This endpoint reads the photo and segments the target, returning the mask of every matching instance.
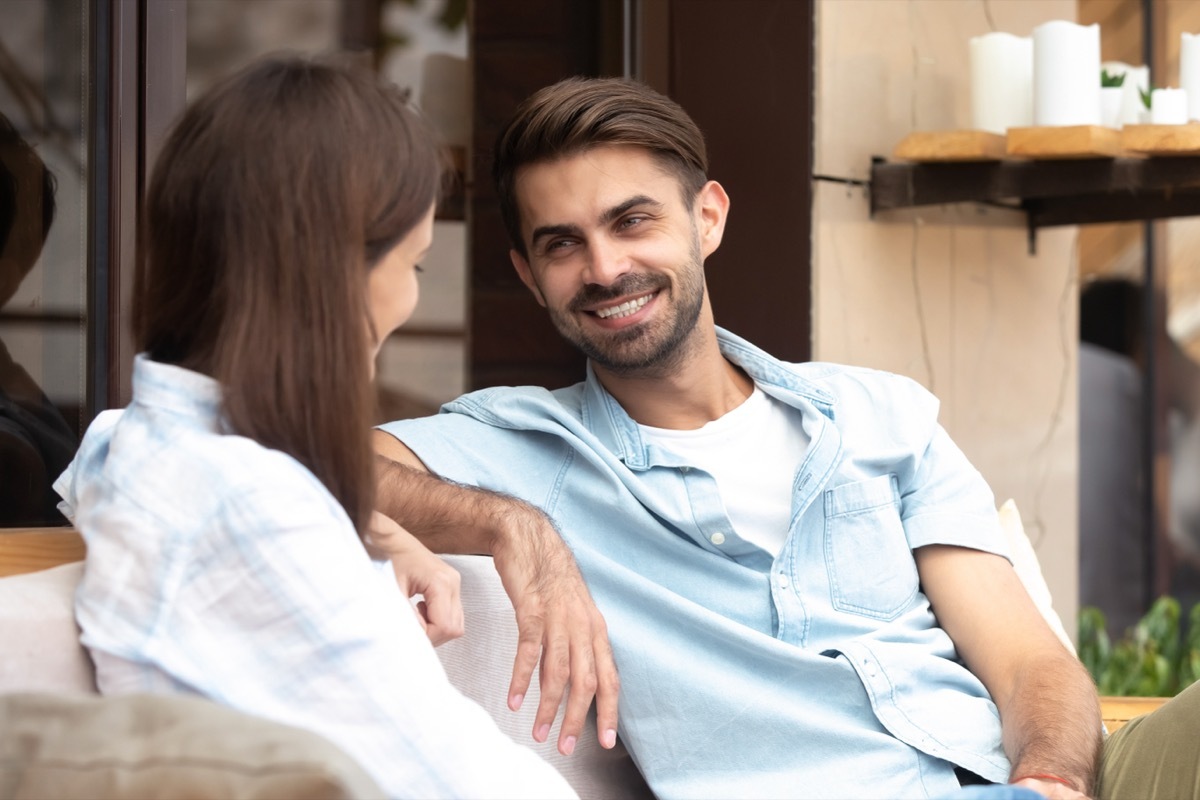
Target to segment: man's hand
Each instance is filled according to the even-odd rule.
[[[464,620],[460,594],[460,574],[429,550],[395,521],[375,510],[369,526],[370,542],[390,558],[399,587],[406,598],[420,593],[424,598],[413,607],[418,620],[435,647],[462,635],[464,631]]]
[[[498,574],[516,612],[520,639],[509,691],[509,706],[514,710],[521,707],[535,666],[539,664],[541,697],[532,734],[537,741],[546,741],[565,692],[569,690],[557,748],[568,756],[574,749],[593,697],[596,701],[597,737],[603,748],[616,746],[619,682],[605,623],[588,591],[572,555],[548,517],[539,509],[509,496],[446,481],[430,474],[415,454],[400,441],[381,431],[374,431],[373,440],[377,453],[378,503],[387,516],[400,520],[436,553],[492,554]]]
[[[594,696],[597,710],[597,737],[604,748],[615,746],[619,681],[603,617],[594,604],[571,553],[547,518],[531,509],[506,535],[498,536],[492,547],[495,565],[516,612],[520,638],[509,691],[509,706],[514,710],[520,709],[535,667],[540,663],[540,702],[535,719],[533,737],[540,742],[546,741],[553,721],[566,693],[566,707],[558,741],[558,750],[565,755],[572,754]]]

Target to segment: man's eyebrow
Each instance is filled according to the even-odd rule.
[[[649,206],[657,210],[663,209],[663,204],[646,195],[636,195],[604,211],[600,216],[599,223],[603,225],[611,224],[632,209],[641,206]],[[555,236],[579,236],[583,233],[578,226],[567,224],[556,224],[536,227],[531,234],[531,244],[535,245],[542,239]]]
[[[532,231],[531,238],[531,244],[536,245],[539,240],[549,237],[556,236],[578,236],[581,232],[577,226],[566,224],[551,225],[539,226]]]
[[[600,220],[601,224],[609,224],[618,219],[632,209],[641,206],[651,206],[658,210],[662,208],[663,204],[653,198],[643,195],[639,195],[630,198],[619,204],[605,211],[601,216]]]

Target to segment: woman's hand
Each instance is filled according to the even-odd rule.
[[[464,634],[464,618],[460,594],[460,574],[429,550],[418,539],[389,517],[375,510],[369,525],[370,542],[390,558],[400,589],[407,598],[419,594],[424,598],[413,607],[418,620],[435,647]]]

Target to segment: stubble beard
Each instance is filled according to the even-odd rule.
[[[592,362],[610,372],[623,377],[659,377],[673,373],[681,366],[689,351],[688,345],[703,307],[704,291],[703,269],[698,240],[694,239],[686,268],[677,272],[681,279],[673,290],[666,276],[630,273],[608,287],[587,284],[564,309],[550,309],[550,315],[553,323],[562,336],[584,353]],[[655,303],[671,298],[675,300],[674,313],[670,319],[639,324],[621,330],[599,335],[585,333],[575,317],[583,307],[629,295],[660,291]]]

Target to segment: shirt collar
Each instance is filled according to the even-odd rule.
[[[741,368],[768,394],[804,412],[811,408],[830,420],[834,418],[835,399],[832,395],[800,376],[794,365],[780,361],[747,341],[717,326],[716,333],[721,353],[733,363]],[[601,385],[589,360],[587,367],[583,403],[584,423],[605,446],[631,469],[646,469],[661,462],[643,441],[639,426]],[[805,427],[811,438],[814,432],[806,418]]]
[[[221,410],[222,392],[219,383],[213,378],[179,366],[156,362],[143,353],[135,356],[132,379],[134,403],[145,407],[162,410],[177,415],[194,418],[215,430],[222,423],[223,415]]]

